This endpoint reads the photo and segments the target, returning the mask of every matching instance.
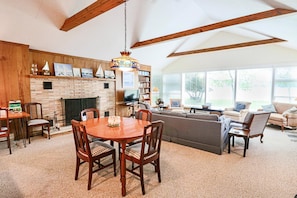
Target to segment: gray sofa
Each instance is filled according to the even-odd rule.
[[[153,111],[152,121],[163,120],[165,123],[163,134],[163,140],[172,142],[196,148],[217,154],[221,155],[227,143],[227,139],[230,123],[230,119],[223,116],[219,117],[214,114],[206,114],[182,113],[162,111]]]

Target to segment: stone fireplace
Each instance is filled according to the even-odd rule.
[[[42,103],[43,107],[43,111],[44,117],[51,120],[55,117],[57,121],[57,125],[61,127],[70,125],[69,119],[79,119],[79,115],[80,114],[76,115],[78,111],[80,112],[81,108],[86,108],[93,107],[95,102],[97,107],[100,111],[100,116],[102,117],[108,115],[115,115],[115,79],[109,79],[88,78],[67,77],[42,76],[30,76],[31,102],[38,102]],[[69,111],[65,109],[66,103],[70,102],[78,102]],[[68,101],[65,103],[66,99]]]

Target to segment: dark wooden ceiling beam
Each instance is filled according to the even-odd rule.
[[[268,44],[279,42],[282,42],[287,41],[277,38],[270,38],[272,39],[267,39],[255,41],[241,43],[228,45],[221,46],[209,48],[207,48],[196,50],[186,51],[182,52],[172,53],[166,57],[173,57],[186,55],[190,55],[200,53],[202,53],[214,51],[224,50],[236,48],[246,47],[259,45]]]
[[[272,17],[291,13],[296,12],[295,10],[290,10],[278,8],[275,9],[258,13],[245,16],[228,20],[196,28],[179,32],[159,37],[143,41],[137,42],[130,48],[135,48],[153,44],[169,40],[178,38],[195,34],[208,31],[226,27],[240,24],[254,21]]]
[[[125,0],[98,0],[92,4],[84,9],[75,14],[69,18],[66,19],[60,30],[67,31],[68,31],[80,25],[97,16],[107,11],[112,9],[117,6],[125,2]]]

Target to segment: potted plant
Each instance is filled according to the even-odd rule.
[[[159,107],[163,107],[164,105],[164,101],[160,98],[159,97],[156,101],[156,103]]]

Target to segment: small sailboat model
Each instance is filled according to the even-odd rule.
[[[104,78],[104,74],[102,69],[101,64],[100,64],[95,75],[96,77],[100,78]]]

